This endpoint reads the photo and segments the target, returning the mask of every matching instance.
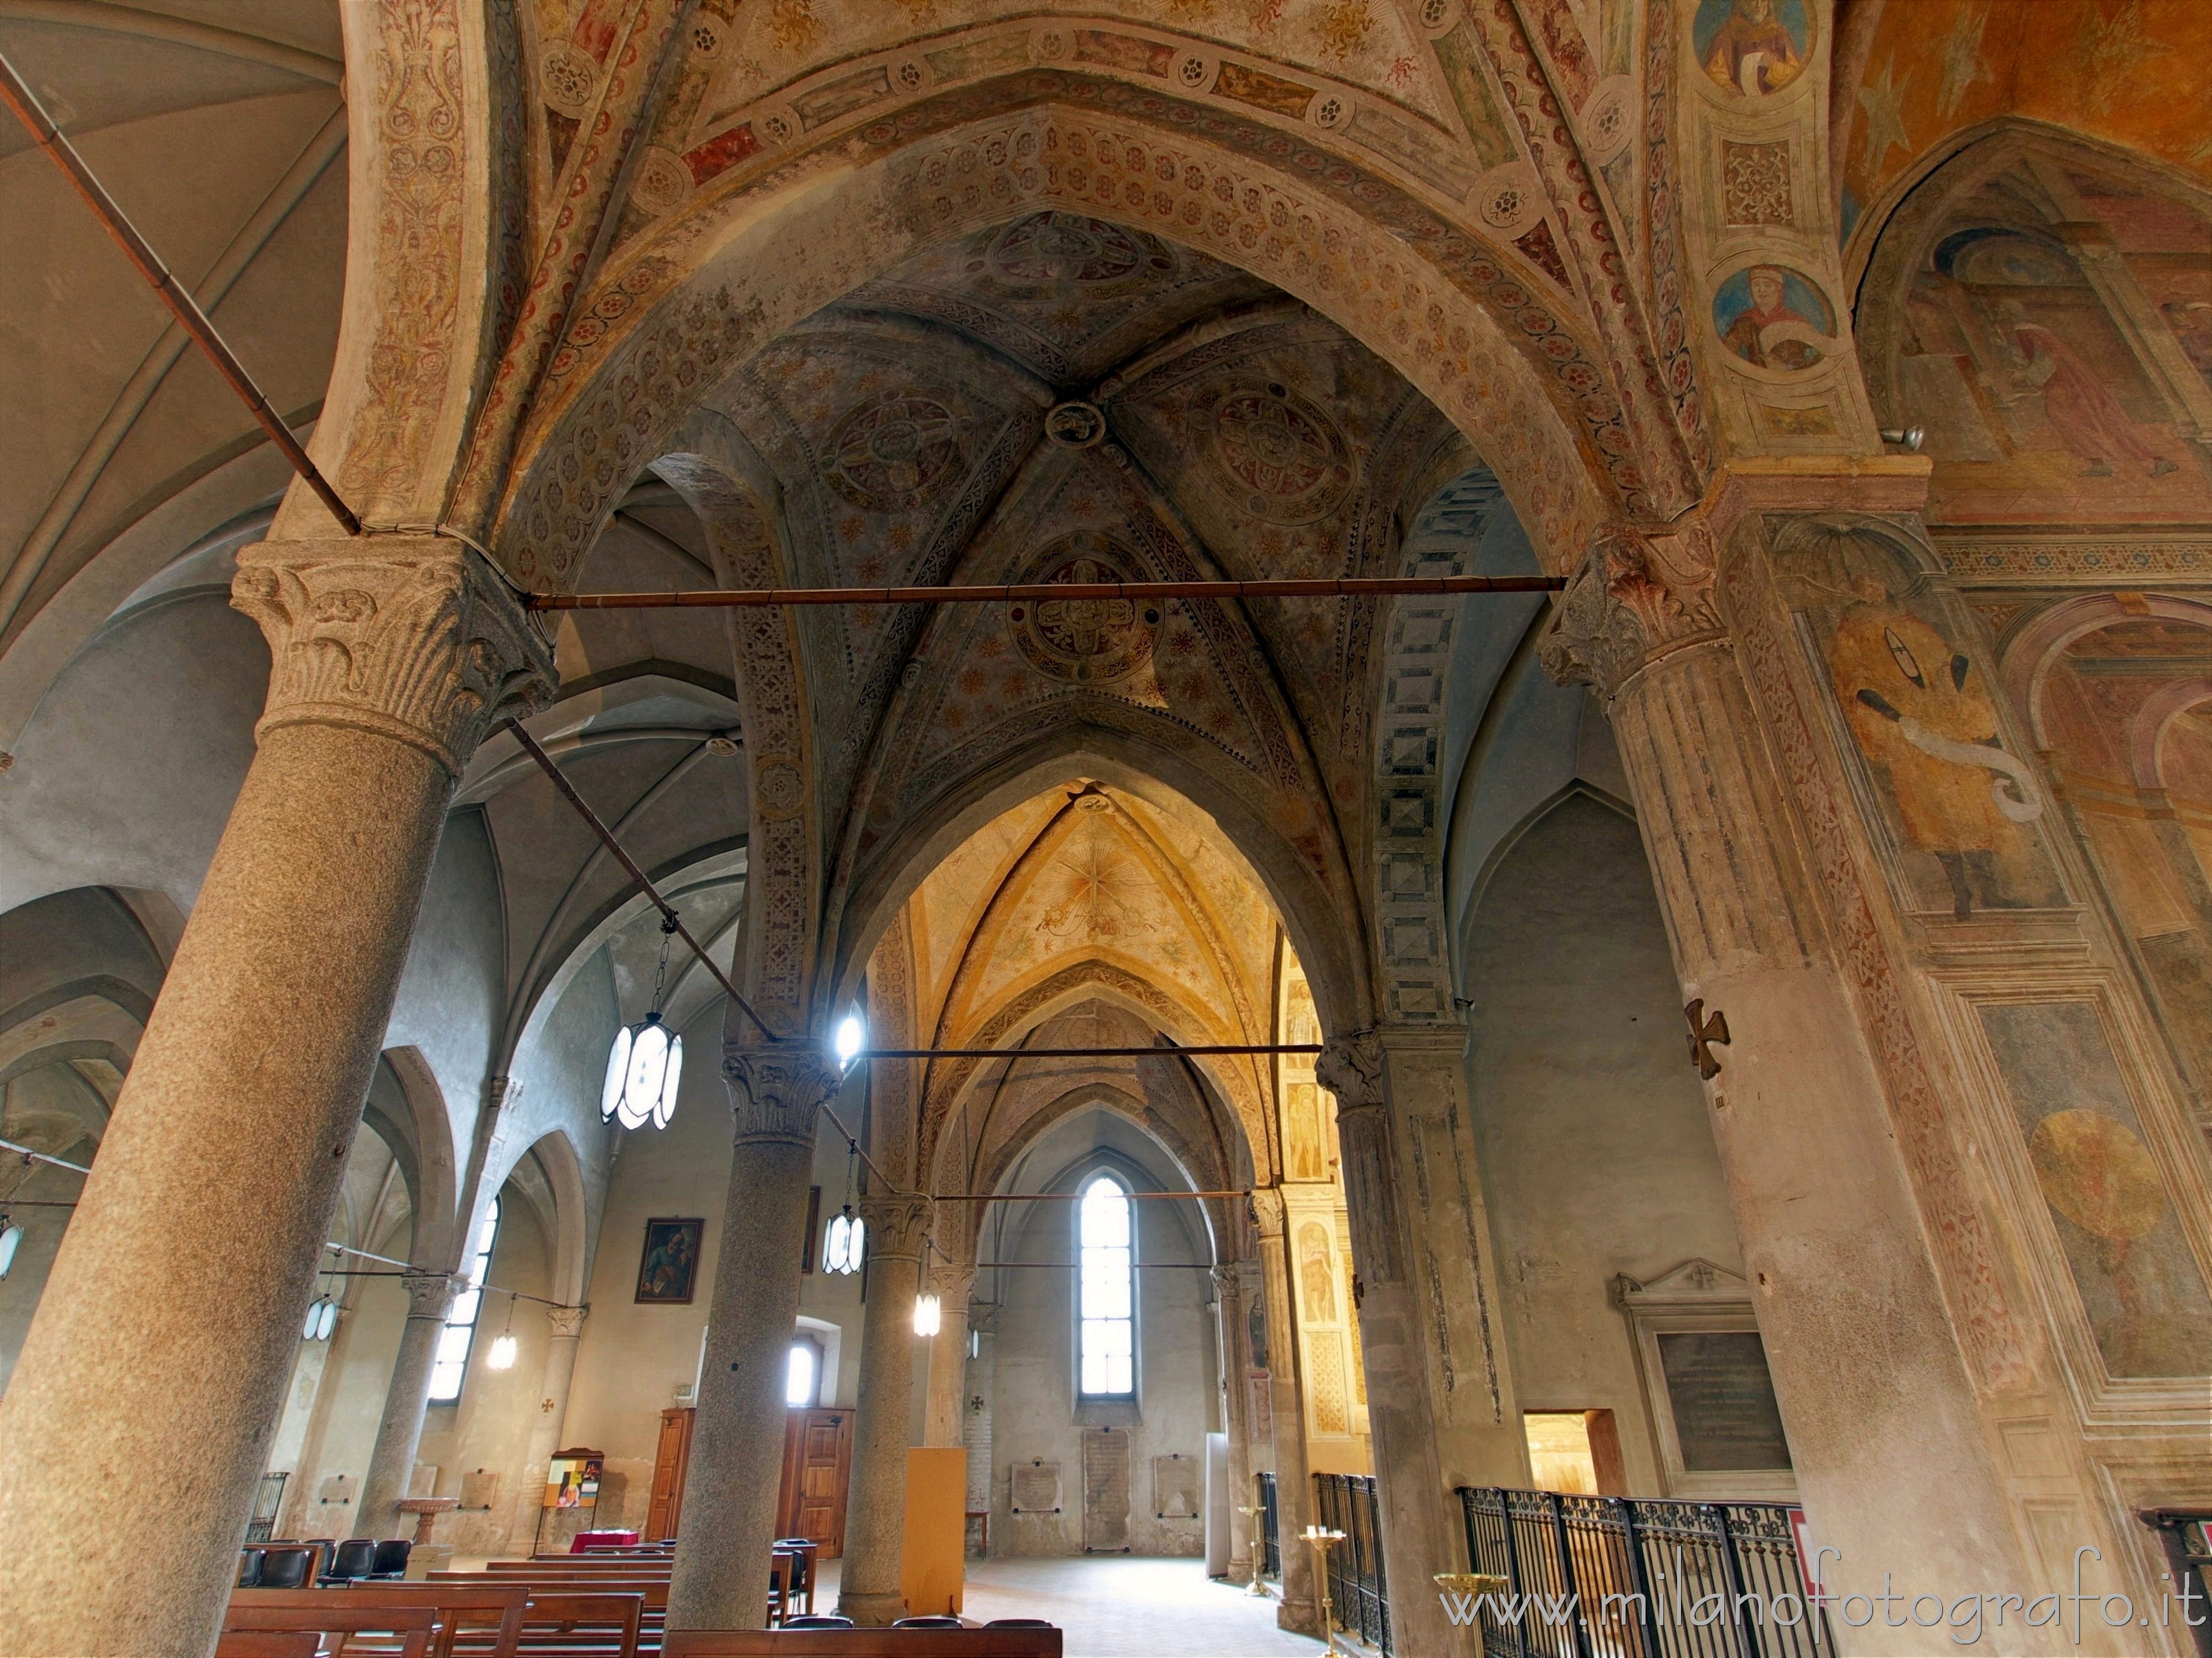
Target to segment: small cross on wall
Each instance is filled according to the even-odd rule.
[[[1710,1081],[1723,1070],[1721,1060],[1711,1051],[1713,1044],[1727,1046],[1731,1041],[1724,1013],[1717,1009],[1709,1016],[1705,1016],[1703,998],[1689,1001],[1684,1011],[1688,1027],[1688,1045],[1690,1060],[1704,1080]]]

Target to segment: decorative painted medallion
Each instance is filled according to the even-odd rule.
[[[1173,255],[1127,228],[1091,217],[1048,210],[1031,214],[1006,227],[992,245],[987,258],[992,273],[1007,281],[1022,285],[1101,284],[1174,268]]]
[[[866,404],[848,413],[834,428],[825,446],[827,476],[833,487],[854,504],[884,513],[911,511],[924,505],[962,475],[964,465],[958,444],[958,419],[943,402],[925,394],[902,394]]]
[[[1193,429],[1205,436],[1204,451],[1232,497],[1256,518],[1279,524],[1307,524],[1325,517],[1339,505],[1354,481],[1351,452],[1339,428],[1316,404],[1275,381],[1265,385],[1227,384],[1200,393],[1192,404]]]
[[[1098,683],[1121,679],[1144,665],[1152,654],[1163,618],[1160,603],[1109,598],[1016,602],[1007,612],[1018,647],[1032,666],[1050,677],[1081,683]],[[1131,581],[1135,562],[1129,551],[1110,537],[1079,531],[1056,543],[1042,557],[1041,581],[1047,583],[1087,584]]]

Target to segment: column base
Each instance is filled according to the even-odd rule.
[[[852,1619],[857,1626],[889,1626],[907,1613],[902,1595],[896,1592],[840,1593],[837,1606],[838,1613]]]
[[[1277,1618],[1278,1627],[1283,1630],[1318,1638],[1324,1638],[1318,1601],[1308,1599],[1292,1600],[1286,1598],[1279,1603]]]

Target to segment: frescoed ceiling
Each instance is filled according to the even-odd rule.
[[[984,1179],[1065,1107],[1110,1094],[1117,1102],[1178,1102],[1170,1124],[1149,1124],[1171,1147],[1186,1146],[1207,1179],[1233,1171],[1240,1154],[1269,1163],[1273,1068],[1262,1059],[1171,1057],[1175,1046],[1271,1042],[1279,959],[1293,962],[1258,876],[1206,815],[1170,794],[1148,798],[1077,778],[1013,806],[971,835],[921,884],[879,950],[871,980],[872,1017],[884,1020],[880,996],[894,984],[908,1000],[903,1024],[933,1046],[1019,1048],[1060,1046],[1160,1048],[1162,1058],[932,1061],[920,1084],[921,1163],[957,1180]]]
[[[823,586],[1381,574],[1425,465],[1458,440],[1448,422],[1390,368],[1333,325],[1261,282],[1174,242],[1086,216],[1045,209],[927,250],[768,347],[710,398],[774,477],[795,580]],[[1370,611],[1334,600],[1254,604],[1249,620],[1211,602],[825,610],[805,616],[813,693],[830,733],[819,764],[826,799],[844,803],[860,853],[996,757],[1077,720],[1142,732],[1235,782],[1322,869],[1331,834],[1322,780],[1356,778],[1369,733],[1343,711],[1367,676]]]

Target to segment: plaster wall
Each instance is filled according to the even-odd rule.
[[[676,1114],[667,1130],[622,1133],[607,1181],[604,1217],[586,1299],[592,1309],[584,1323],[562,1442],[597,1448],[607,1456],[599,1519],[605,1526],[639,1525],[646,1516],[662,1409],[692,1401],[676,1394],[695,1383],[714,1286],[732,1153],[732,1121],[726,1085],[719,1072],[722,1011],[718,1002],[684,1031],[687,1060]],[[823,1190],[814,1242],[816,1270],[803,1278],[799,1314],[832,1327],[836,1336],[836,1375],[826,1379],[821,1404],[851,1406],[856,1394],[861,1328],[860,1278],[821,1272],[821,1231],[843,1199],[846,1149],[824,1119],[817,1139],[813,1180]],[[693,1298],[689,1305],[640,1305],[634,1299],[647,1220],[659,1217],[700,1217],[705,1221]],[[857,1081],[836,1108],[840,1117],[859,1127]]]
[[[995,1339],[985,1350],[993,1358],[988,1431],[993,1553],[1011,1556],[1073,1556],[1084,1553],[1084,1430],[1108,1424],[1129,1430],[1129,1550],[1137,1555],[1198,1556],[1204,1551],[1201,1521],[1156,1519],[1152,1459],[1175,1453],[1203,1461],[1206,1433],[1218,1427],[1211,1279],[1205,1270],[1139,1271],[1137,1275],[1137,1400],[1134,1406],[1077,1402],[1075,1272],[1033,1269],[1000,1272]],[[1112,1113],[1095,1111],[1065,1119],[1037,1143],[1027,1162],[1060,1175],[1034,1186],[1022,1180],[1020,1163],[1007,1181],[1022,1190],[1073,1191],[1100,1169],[1111,1170],[1138,1191],[1188,1187],[1156,1140]],[[985,1236],[986,1260],[1072,1264],[1076,1260],[1075,1204],[1057,1201],[1022,1206],[1000,1237]],[[1191,1204],[1140,1201],[1133,1206],[1138,1261],[1206,1262],[1211,1245]],[[1063,1501],[1058,1515],[1013,1515],[1011,1467],[1034,1459],[1060,1464]]]
[[[1742,1266],[1701,1090],[1684,1058],[1677,983],[1636,825],[1584,795],[1572,795],[1532,827],[1500,862],[1467,932],[1470,1087],[1505,1303],[1503,1320],[1521,1406],[1530,1412],[1610,1408],[1620,1431],[1631,1495],[1660,1495],[1659,1467],[1628,1327],[1609,1293],[1618,1273],[1647,1281],[1694,1255],[1740,1272]]]

